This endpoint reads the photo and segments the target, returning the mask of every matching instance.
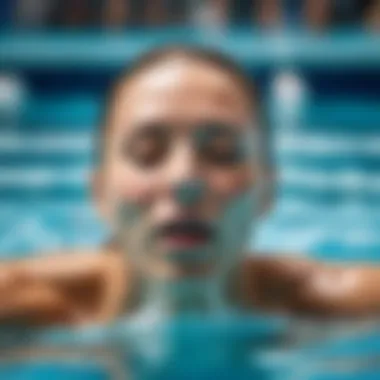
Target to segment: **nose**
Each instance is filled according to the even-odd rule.
[[[173,190],[175,198],[180,204],[184,206],[189,207],[196,205],[202,199],[205,192],[205,185],[204,181],[200,180],[190,180],[188,181],[184,181],[179,183],[175,186]]]
[[[202,175],[202,170],[195,151],[189,144],[182,144],[177,146],[176,152],[173,153],[170,169],[170,174],[169,185],[171,193],[179,204],[186,207],[190,207],[195,205],[203,199],[206,189],[206,184]]]

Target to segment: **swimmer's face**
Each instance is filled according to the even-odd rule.
[[[183,277],[220,272],[238,257],[254,212],[254,200],[252,195],[259,180],[255,144],[255,124],[246,94],[230,74],[210,64],[186,61],[179,59],[161,63],[143,71],[120,87],[111,109],[107,127],[105,154],[101,176],[100,197],[102,209],[112,223],[127,252],[145,274],[163,277]]]

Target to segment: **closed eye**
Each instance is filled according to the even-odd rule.
[[[244,144],[242,144],[242,138],[239,132],[236,132],[236,127],[221,125],[210,125],[202,127],[199,134],[198,139],[199,139],[198,144],[199,153],[205,162],[215,165],[227,166],[230,165],[236,165],[245,159],[245,153]]]
[[[131,161],[137,165],[146,168],[152,168],[161,163],[165,158],[169,148],[169,132],[165,126],[156,124],[151,124],[137,128],[135,133],[127,138],[123,145],[122,150],[123,157]]]

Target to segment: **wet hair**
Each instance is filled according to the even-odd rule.
[[[232,78],[240,88],[245,95],[253,110],[255,109],[256,118],[261,119],[261,115],[258,96],[257,95],[252,81],[250,77],[239,64],[222,53],[212,49],[193,46],[164,46],[149,51],[138,58],[112,82],[106,96],[98,139],[97,161],[101,160],[103,157],[107,126],[110,112],[112,108],[119,89],[145,70],[152,68],[157,65],[170,60],[178,58],[188,61],[199,62],[213,66],[217,69],[224,72]]]

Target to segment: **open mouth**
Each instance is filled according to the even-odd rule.
[[[214,231],[211,225],[204,221],[186,219],[188,220],[182,220],[174,221],[162,226],[159,230],[158,236],[169,248],[182,249],[194,248],[208,243],[214,237]]]

